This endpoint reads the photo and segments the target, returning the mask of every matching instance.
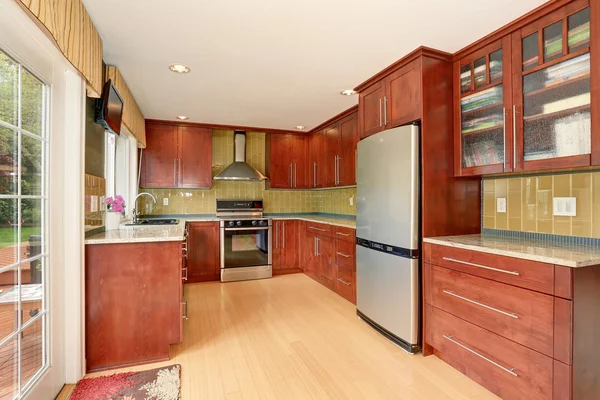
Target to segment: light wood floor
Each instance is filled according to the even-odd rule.
[[[293,274],[260,281],[191,284],[185,286],[185,297],[189,304],[189,320],[184,323],[184,342],[171,348],[172,358],[169,362],[88,375],[93,376],[110,373],[153,368],[178,363],[182,365],[182,399],[230,399],[386,399],[415,400],[492,400],[496,397],[434,356],[425,358],[420,355],[412,356],[395,346],[357,318],[353,305],[302,274]]]

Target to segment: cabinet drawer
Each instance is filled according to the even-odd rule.
[[[351,242],[353,245],[356,241],[356,230],[351,228],[336,226],[334,226],[334,234],[336,239],[341,240],[348,242]]]
[[[355,257],[355,253],[356,245],[353,243],[337,240],[336,243],[336,264],[349,268],[355,271],[356,267]]]
[[[551,358],[453,316],[428,304],[426,310],[427,342],[437,350],[436,355],[469,377],[497,395],[505,399],[551,400],[553,392],[553,362]]]
[[[310,222],[306,222],[306,225],[307,231],[320,235],[331,237],[333,237],[333,227],[332,225]]]
[[[335,285],[335,289],[338,294],[354,304],[355,302],[355,277],[354,273],[351,269],[338,265]]]
[[[428,297],[432,305],[470,322],[549,356],[553,358],[554,297],[547,295],[440,267],[425,265],[425,268],[431,268],[429,289],[431,293]]]
[[[495,255],[487,253],[439,245],[431,245],[431,264],[445,267],[455,270],[501,282],[549,294],[554,294],[554,265],[547,264],[515,258]]]

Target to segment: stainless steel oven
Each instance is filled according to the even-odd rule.
[[[221,282],[256,279],[272,278],[272,241],[271,234],[272,224],[270,219],[262,217],[262,200],[217,200],[217,215],[222,218],[220,222]]]

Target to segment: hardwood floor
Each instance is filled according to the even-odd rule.
[[[374,331],[356,316],[355,307],[349,302],[302,274],[278,276],[268,280],[237,282],[223,284],[215,282],[185,285],[185,296],[189,304],[189,320],[184,323],[184,343],[170,347],[172,358],[169,362],[88,375],[96,376],[119,372],[153,368],[178,363],[182,365],[182,399],[299,399],[389,399],[412,400],[490,400],[496,397],[434,356],[427,357],[409,355]]]

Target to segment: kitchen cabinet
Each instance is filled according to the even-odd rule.
[[[389,71],[387,69],[367,82],[372,82],[366,87],[364,83],[358,87],[359,95],[359,130],[360,140],[381,131],[406,124],[421,118],[422,110],[421,75],[421,61],[419,57]]]
[[[351,186],[356,184],[356,151],[358,140],[358,114],[352,109],[329,121],[326,127],[316,132],[311,136],[309,150],[309,172],[311,188],[323,188],[341,186]]]
[[[218,222],[189,222],[187,227],[188,233],[187,264],[187,278],[186,283],[190,283],[220,280],[220,230]]]
[[[558,2],[542,8],[525,23],[502,31],[503,36],[491,41],[483,41],[482,45],[466,54],[460,53],[454,65],[455,131],[455,175],[461,176],[585,167],[600,164],[600,118],[592,118],[595,110],[591,105],[593,100],[600,99],[600,85],[593,85],[594,79],[600,79],[600,71],[591,62],[591,55],[598,44],[590,41],[591,33],[600,23],[600,12],[587,0],[576,0],[557,6]]]
[[[273,228],[274,236],[272,249],[273,255],[272,261],[274,274],[290,273],[295,272],[299,272],[299,221],[295,220],[273,220]]]
[[[210,188],[212,183],[212,130],[206,128],[189,125],[150,121],[146,121],[146,136],[147,146],[142,152],[142,169],[140,179],[140,186],[144,188]]]
[[[507,399],[521,398],[546,400],[563,399],[575,400],[593,398],[600,392],[600,382],[592,377],[600,375],[600,369],[597,360],[600,355],[593,345],[595,335],[600,326],[600,318],[595,310],[600,299],[600,265],[573,268],[436,244],[425,243],[423,264],[424,356],[434,354],[502,398]]]
[[[167,242],[102,244],[85,245],[85,265],[86,371],[90,372],[146,363],[162,361],[169,359],[169,345],[181,342],[183,337],[182,323],[187,314],[187,307],[182,301],[182,255],[181,242]]]
[[[291,189],[303,189],[308,188],[309,183],[307,161],[308,163],[308,137],[299,135],[269,134],[266,140],[266,174],[271,179],[267,183],[270,188]]]

